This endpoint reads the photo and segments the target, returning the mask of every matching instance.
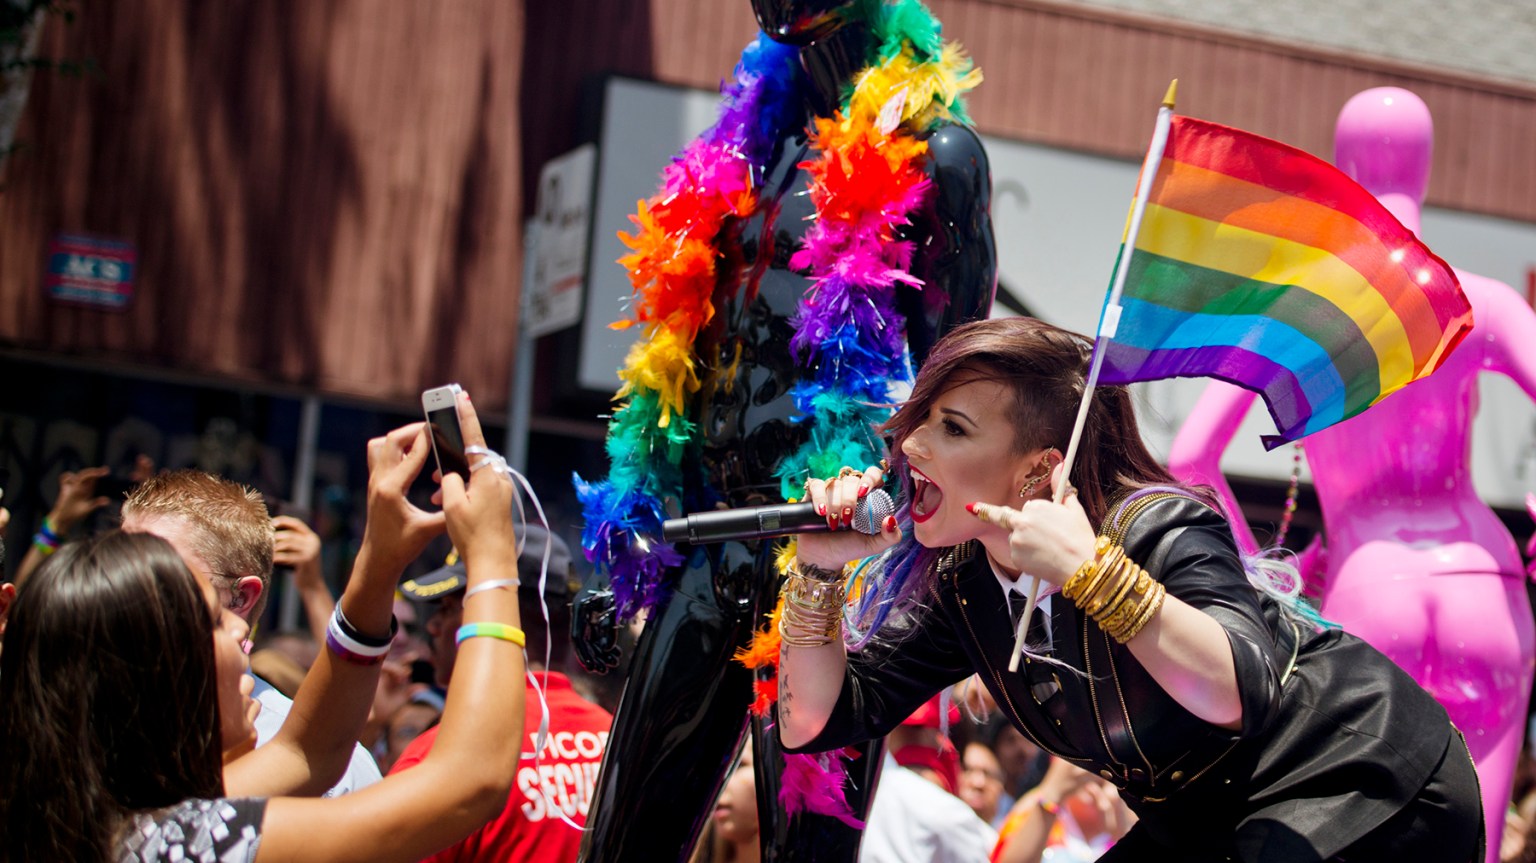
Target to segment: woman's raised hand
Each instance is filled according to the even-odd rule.
[[[383,436],[369,441],[367,451],[369,474],[364,543],[396,576],[425,549],[428,542],[443,531],[442,513],[429,513],[414,505],[408,498],[409,488],[421,471],[431,451],[423,423],[417,422],[394,430]]]
[[[979,502],[967,505],[967,509],[981,521],[1009,529],[1011,564],[1021,571],[1058,585],[1063,584],[1084,561],[1095,556],[1096,533],[1079,501],[1076,489],[1068,485],[1062,504],[1057,504],[1050,498],[1029,500],[1017,509]],[[1056,488],[1063,465],[1058,463],[1052,472],[1051,488]]]
[[[867,535],[851,529],[855,510],[862,499],[883,485],[884,470],[876,465],[862,470],[844,466],[837,477],[824,480],[813,478],[806,481],[806,501],[816,506],[817,513],[826,518],[831,532],[800,534],[798,541],[798,560],[825,569],[839,569],[848,562],[877,554],[893,546],[901,536],[895,517],[887,516],[880,525],[879,534]]]

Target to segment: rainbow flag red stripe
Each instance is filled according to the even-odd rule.
[[[1217,377],[1256,391],[1264,398],[1280,434],[1263,438],[1269,449],[1352,417],[1409,383],[1432,373],[1472,327],[1472,310],[1450,267],[1396,220],[1371,194],[1332,165],[1298,149],[1236,129],[1175,115],[1129,263],[1119,323],[1112,339],[1102,339],[1101,383],[1116,384],[1176,377]]]

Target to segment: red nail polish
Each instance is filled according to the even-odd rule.
[[[976,502],[965,504],[965,508],[968,513],[974,514],[975,512]]]
[[[883,529],[888,532],[893,531],[897,528],[897,521],[894,516],[887,516],[883,524]]]
[[[861,484],[858,489],[857,497],[862,499],[867,495],[870,490],[868,484]]]
[[[818,505],[816,508],[817,514],[821,516],[826,516],[826,505]]]
[[[833,515],[828,517],[828,526],[830,530],[838,530],[838,521],[837,516]]]

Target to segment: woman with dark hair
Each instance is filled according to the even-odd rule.
[[[451,473],[442,481],[443,514],[428,514],[407,503],[403,493],[422,468],[430,448],[420,423],[370,442],[369,518],[356,569],[332,621],[327,645],[301,687],[292,712],[275,740],[255,750],[244,621],[220,603],[211,583],[194,575],[170,545],[156,536],[114,533],[57,551],[21,589],[12,610],[0,665],[0,861],[414,861],[458,839],[503,807],[521,746],[524,666],[516,591],[496,589],[514,584],[516,552],[510,516],[512,488],[499,469],[477,471],[467,484]],[[333,800],[281,797],[317,783],[312,773],[344,760],[362,726],[387,645],[393,587],[402,569],[444,525],[469,567],[462,642],[438,744],[419,768]],[[483,437],[467,400],[459,404],[467,441],[483,446]]]
[[[889,473],[908,484],[902,507],[877,537],[842,531],[800,536],[797,569],[785,582],[777,728],[787,748],[822,752],[885,733],[931,695],[977,671],[1004,713],[1036,745],[1113,783],[1141,820],[1105,860],[1362,860],[1469,861],[1482,858],[1477,783],[1466,747],[1441,707],[1391,662],[1356,637],[1318,625],[1294,596],[1276,587],[1284,565],[1240,558],[1229,526],[1203,491],[1180,487],[1145,449],[1124,387],[1096,389],[1063,504],[1051,502],[1085,382],[1092,341],[1033,319],[1018,318],[965,324],[936,345],[908,400],[885,428],[895,439]],[[807,482],[808,497],[830,521],[845,521],[858,498],[882,483],[888,471],[844,469],[841,477]],[[1038,578],[1044,585],[1023,661],[1011,672],[1015,621]],[[879,554],[857,603],[845,618],[845,564]]]

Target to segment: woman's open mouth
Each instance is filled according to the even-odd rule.
[[[942,501],[943,493],[938,485],[914,468],[911,472],[912,488],[912,501],[911,512],[914,523],[923,523],[930,519],[937,511]]]

